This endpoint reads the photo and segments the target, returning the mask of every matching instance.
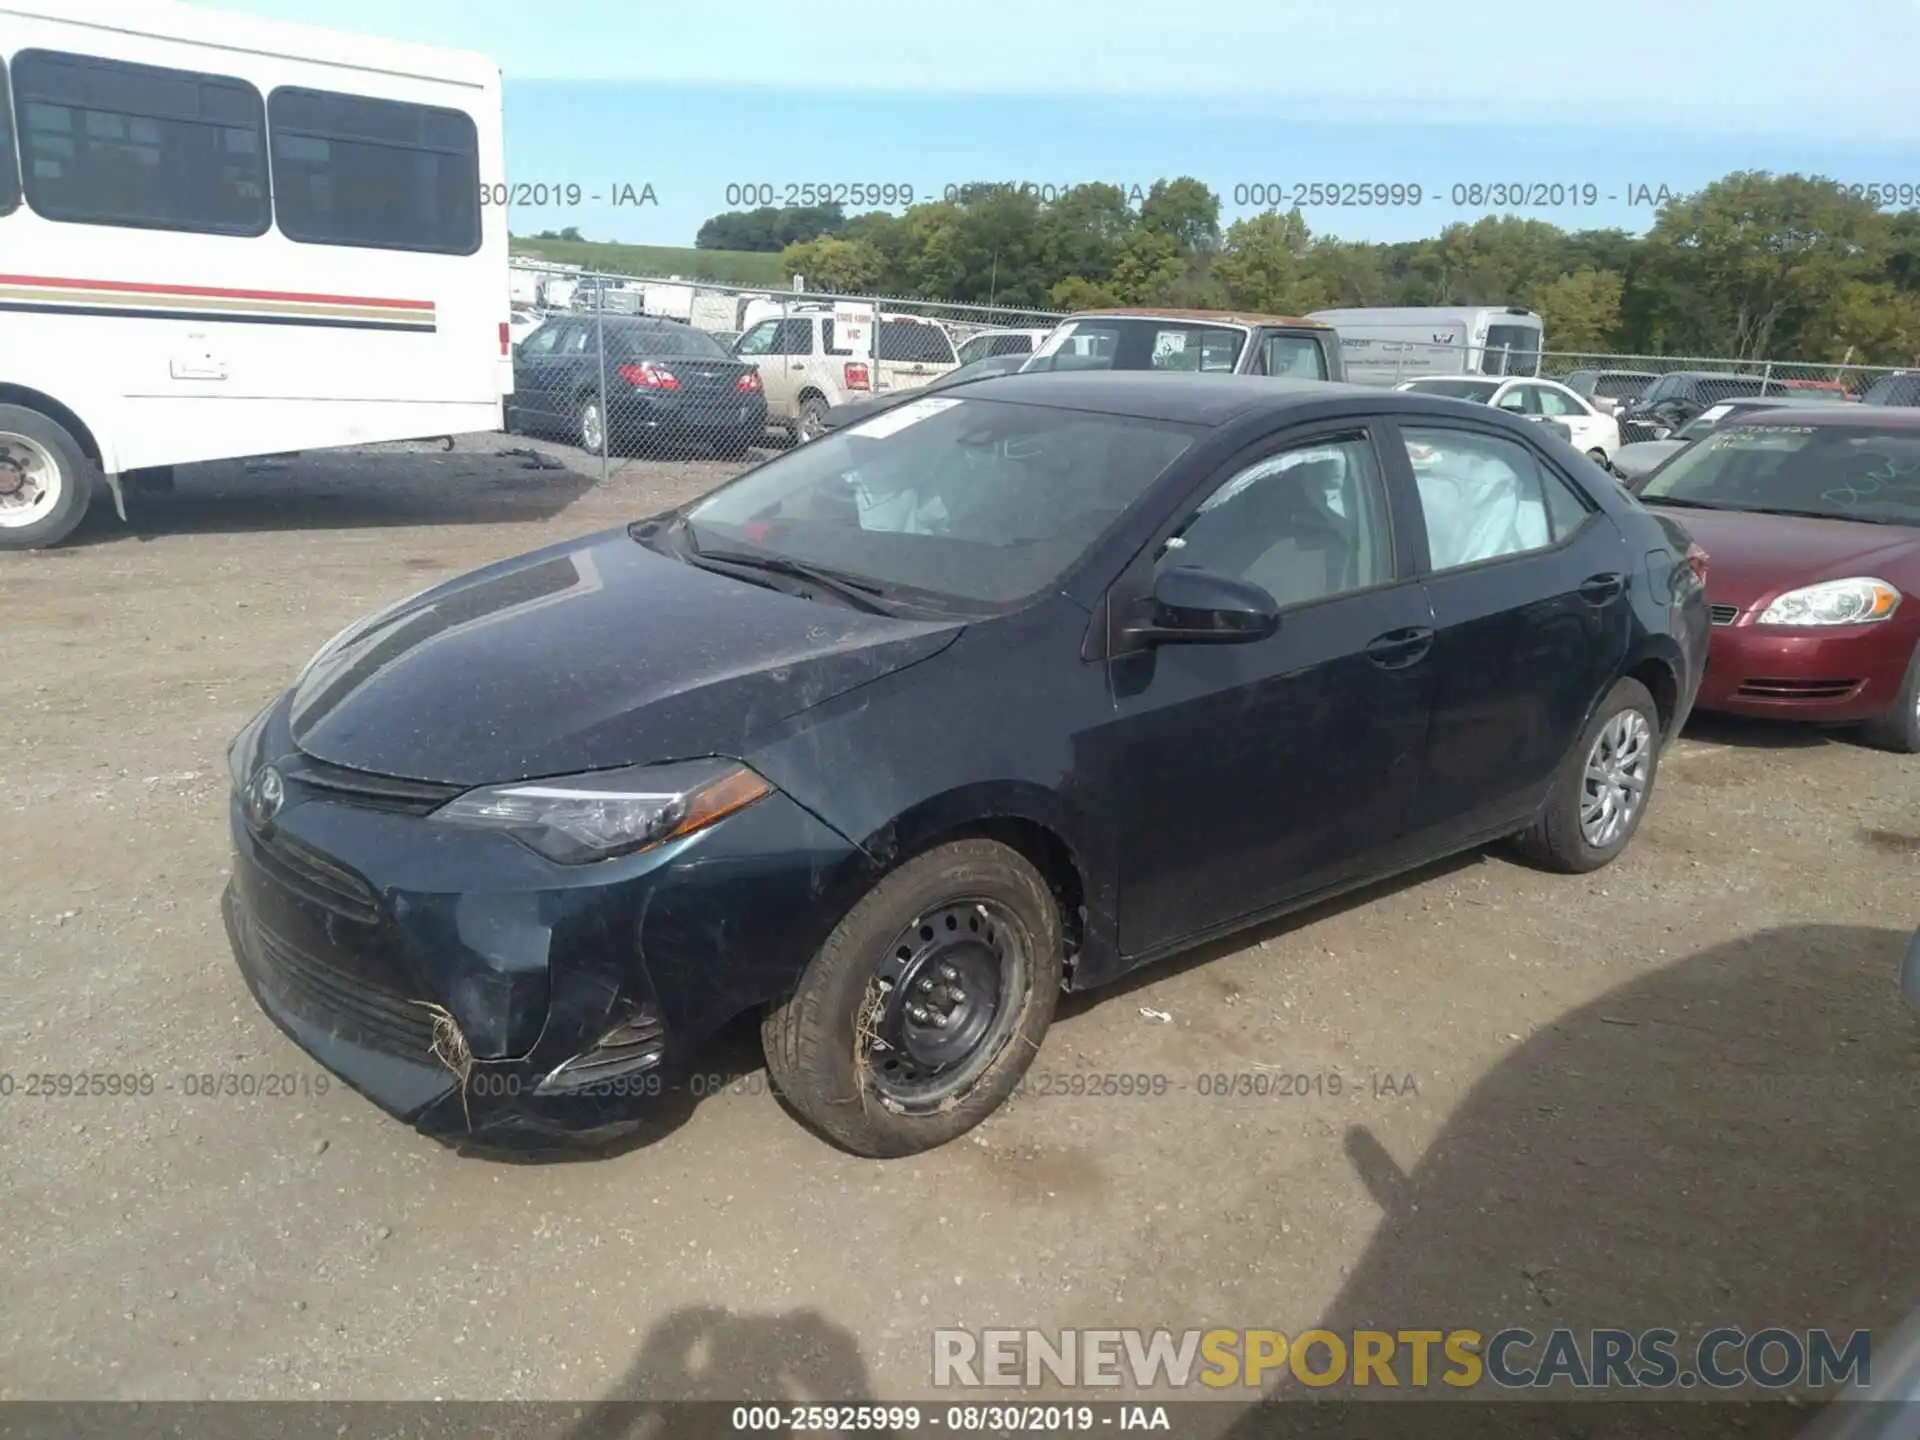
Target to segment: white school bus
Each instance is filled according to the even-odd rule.
[[[500,69],[487,57],[256,19],[163,0],[0,0],[0,550],[54,545],[78,524],[103,476],[121,513],[124,479],[164,479],[175,464],[498,429],[512,382],[506,210],[483,203],[503,173]]]

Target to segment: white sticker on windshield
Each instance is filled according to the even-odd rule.
[[[1728,413],[1732,407],[1725,404],[1719,404],[1709,408],[1696,417],[1701,421],[1713,421]]]
[[[961,403],[960,399],[944,398],[926,398],[908,403],[850,427],[841,433],[866,438],[885,438]]]

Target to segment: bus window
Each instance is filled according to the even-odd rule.
[[[263,235],[269,224],[263,105],[259,93],[242,79],[33,49],[16,55],[11,76],[17,104],[24,198],[37,214],[59,221],[242,236]]]
[[[459,111],[285,86],[272,91],[268,104],[278,226],[284,235],[298,242],[471,255],[480,249],[481,229],[477,131],[471,118]]]
[[[5,60],[0,58],[0,215],[8,214],[17,208],[20,197],[16,147],[14,142],[13,119]]]

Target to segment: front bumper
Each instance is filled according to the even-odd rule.
[[[392,813],[303,785],[299,758],[285,760],[286,805],[264,831],[250,824],[237,797],[229,807],[235,866],[222,906],[231,946],[247,984],[264,1011],[294,1042],[381,1109],[431,1135],[488,1147],[522,1148],[600,1142],[642,1125],[660,1098],[680,1088],[699,1047],[729,1019],[788,992],[867,872],[864,855],[799,805],[777,793],[693,836],[648,852],[584,866],[556,866],[500,833],[461,830],[416,814]],[[540,1093],[541,1082],[564,1063],[590,1053],[616,1027],[645,1035],[657,1058],[571,1093]]]
[[[1880,624],[1815,630],[1754,626],[1748,611],[1731,624],[1713,626],[1708,665],[1697,704],[1701,710],[1832,723],[1858,723],[1884,714],[1898,699],[1920,626],[1902,614]]]

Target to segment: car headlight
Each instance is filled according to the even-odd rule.
[[[695,833],[767,796],[773,787],[747,767],[731,761],[717,760],[626,768],[479,788],[461,795],[432,813],[432,819],[445,823],[506,831],[531,849],[561,864],[581,864],[635,852]]]
[[[1822,582],[1794,590],[1777,597],[1758,618],[1757,624],[1797,626],[1837,626],[1879,622],[1891,618],[1902,599],[1897,587],[1875,577],[1853,577]]]
[[[278,701],[274,701],[261,708],[238,732],[228,748],[227,761],[230,776],[235,790],[243,790],[251,774],[260,736],[268,716]]]

